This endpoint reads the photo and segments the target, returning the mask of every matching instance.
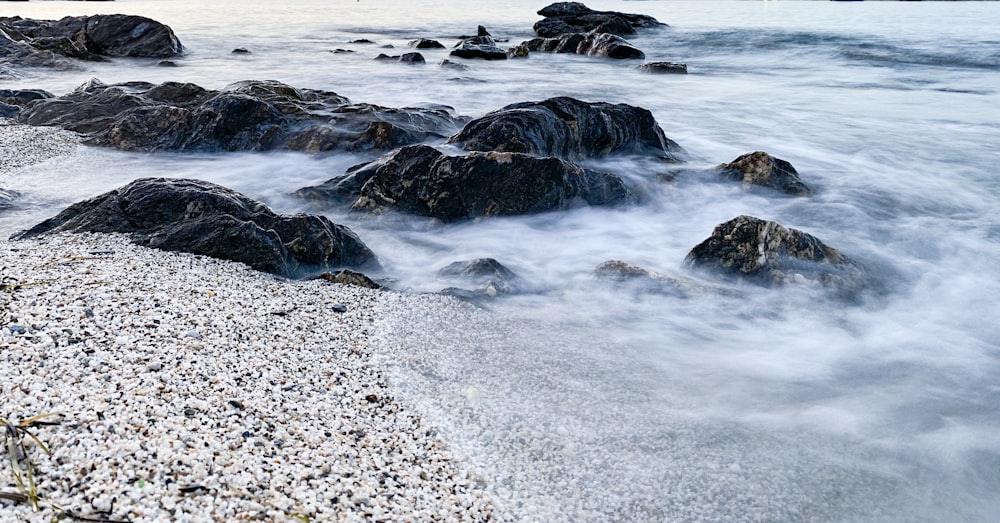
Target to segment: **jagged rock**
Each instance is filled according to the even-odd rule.
[[[343,176],[330,180],[319,186],[300,189],[294,194],[310,201],[328,203],[353,201],[353,210],[375,213],[392,210],[404,213],[431,217],[447,222],[490,216],[530,214],[568,208],[580,205],[611,206],[636,202],[636,198],[617,175],[577,167],[556,158],[537,158],[517,153],[475,152],[460,156],[449,156],[431,147],[416,145],[402,148],[375,162],[355,168]]]
[[[614,34],[620,36],[628,36],[635,33],[637,29],[667,26],[649,15],[623,13],[610,11],[595,11],[578,2],[557,2],[546,7],[536,13],[546,18],[535,23],[533,28],[539,37],[550,38],[569,33],[585,33],[594,32]]]
[[[24,124],[58,126],[84,134],[88,144],[109,146],[134,151],[177,150],[225,151],[287,149],[307,152],[387,150],[433,138],[442,139],[467,120],[457,117],[450,108],[443,106],[420,108],[388,108],[365,104],[351,104],[349,100],[332,92],[297,88],[273,81],[248,81],[235,83],[219,91],[211,91],[189,83],[168,82],[158,85],[142,82],[108,85],[93,79],[65,96],[37,101],[19,114],[18,121]]]
[[[467,151],[490,151],[523,153],[536,156],[553,156],[573,160],[604,157],[612,155],[642,155],[658,157],[671,161],[679,161],[684,152],[680,146],[668,138],[648,110],[624,104],[590,103],[567,97],[558,97],[536,102],[524,102],[510,105],[469,122],[459,133],[449,138],[448,143],[458,145]]]
[[[446,46],[435,40],[422,38],[408,42],[409,47],[420,49],[444,49]]]
[[[789,162],[772,156],[765,152],[758,151],[742,155],[730,163],[720,165],[715,169],[725,177],[730,180],[742,182],[744,188],[749,188],[754,185],[771,188],[790,195],[799,196],[808,196],[812,194],[811,189],[802,182],[797,172]]]
[[[13,40],[0,26],[0,65],[16,67],[28,67],[47,68],[59,70],[73,70],[81,68],[78,64],[71,60],[50,50],[40,50],[25,42]],[[8,76],[14,77],[13,72],[5,68],[3,72]]]
[[[441,278],[473,284],[478,286],[477,290],[472,292],[478,292],[490,297],[515,293],[519,291],[519,278],[515,273],[493,258],[482,258],[471,260],[454,262],[440,269],[437,274]]]
[[[37,49],[49,51],[64,56],[87,60],[101,60],[104,56],[125,57],[168,58],[182,53],[184,47],[169,27],[152,19],[132,15],[112,14],[104,15],[65,17],[57,21],[24,19],[18,17],[0,18],[0,31]]]
[[[764,286],[779,286],[785,284],[810,284],[825,287],[852,294],[871,287],[872,281],[864,267],[812,236],[799,230],[787,228],[778,223],[744,215],[717,226],[710,237],[691,250],[684,261],[686,266],[716,274],[728,280],[745,281]]]
[[[261,203],[218,185],[196,180],[147,178],[137,180],[121,188],[71,206],[54,217],[20,234],[16,238],[25,238],[51,232],[76,232],[119,233],[129,235],[135,243],[165,250],[187,252],[245,263],[255,269],[288,277],[302,277],[343,267],[378,267],[377,258],[349,228],[333,223],[321,215],[277,215]]]
[[[527,58],[530,53],[530,48],[523,43],[522,44],[508,48],[507,52],[508,58]]]
[[[643,52],[633,46],[625,39],[612,33],[568,33],[550,38],[537,38],[524,42],[520,46],[530,51],[558,53],[570,53],[591,56],[596,56],[619,59],[641,59],[645,56]]]
[[[53,98],[53,94],[47,91],[39,89],[0,89],[0,101],[12,105],[23,106],[33,101],[38,100]]]
[[[334,272],[325,272],[319,275],[316,279],[322,279],[331,283],[335,283],[339,284],[348,285],[377,290],[385,287],[373,280],[363,273],[347,269]]]
[[[458,43],[454,49],[450,52],[450,56],[462,58],[476,58],[488,60],[506,60],[507,56],[506,51],[497,46],[493,38],[488,36],[480,36],[464,39]]]
[[[640,69],[645,72],[660,74],[687,74],[688,72],[686,64],[673,62],[651,62],[640,65]]]

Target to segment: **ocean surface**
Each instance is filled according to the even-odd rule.
[[[650,14],[671,26],[630,39],[650,60],[685,62],[690,75],[648,75],[634,63],[545,53],[503,62],[466,61],[471,69],[457,72],[435,66],[447,50],[426,50],[426,67],[372,62],[382,48],[347,43],[363,37],[404,50],[409,40],[431,37],[449,45],[481,24],[513,45],[529,38],[543,2],[356,0],[245,1],[127,0],[106,3],[38,1],[0,5],[0,16],[47,18],[107,12],[147,15],[171,26],[188,51],[175,68],[158,67],[155,60],[116,60],[77,71],[23,70],[0,87],[43,88],[62,95],[93,76],[103,81],[190,81],[211,89],[244,79],[274,79],[299,87],[332,90],[353,100],[396,107],[443,103],[472,118],[514,102],[566,95],[588,100],[626,103],[650,109],[668,136],[689,151],[693,167],[710,167],[760,149],[792,163],[815,195],[794,199],[689,175],[661,183],[646,164],[621,160],[600,163],[650,192],[643,205],[613,210],[586,209],[444,226],[413,218],[370,219],[334,211],[329,217],[352,228],[379,255],[387,275],[416,294],[447,287],[434,273],[453,261],[492,256],[508,266],[538,292],[494,301],[484,311],[461,305],[432,313],[414,305],[422,298],[387,296],[371,333],[402,396],[442,430],[516,519],[528,521],[994,521],[1000,518],[1000,88],[1000,3],[986,2],[591,1],[591,8]],[[686,253],[721,223],[744,213],[806,231],[869,266],[888,291],[850,304],[811,289],[728,286],[730,291],[679,298],[602,285],[591,274],[601,261],[624,260],[662,274],[698,278],[681,267]],[[288,192],[326,180],[371,157],[357,154],[140,154],[84,147],[77,155],[0,173],[0,186],[25,192],[20,208],[0,214],[0,232],[5,236],[54,214],[66,205],[145,176],[194,177],[226,185],[288,213],[304,209]],[[229,53],[238,46],[252,50],[250,56]]]

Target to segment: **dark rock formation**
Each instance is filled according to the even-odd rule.
[[[231,54],[242,55],[248,55],[253,53],[248,49],[243,47],[239,47],[241,48],[236,48],[231,51]]]
[[[141,82],[107,85],[93,79],[65,96],[37,101],[18,115],[19,123],[58,126],[86,135],[86,143],[136,151],[177,150],[224,151],[284,149],[312,152],[336,150],[388,150],[433,138],[442,139],[456,130],[465,120],[454,115],[452,109],[442,106],[423,108],[388,108],[365,104],[354,104],[333,92],[296,88],[273,81],[249,81],[233,84],[220,91],[210,91],[193,84],[170,82],[158,85]]]
[[[643,52],[633,46],[625,39],[613,34],[595,32],[586,34],[582,33],[569,33],[550,38],[537,38],[524,42],[520,46],[530,51],[558,53],[570,53],[619,59],[641,59],[645,56]]]
[[[480,293],[488,297],[512,294],[519,291],[520,278],[512,271],[493,258],[482,258],[474,260],[460,261],[449,264],[438,271],[438,276],[445,279],[476,285],[477,289],[473,291],[461,289],[466,292]],[[449,288],[441,292],[454,295],[455,288]]]
[[[808,196],[813,192],[801,180],[797,172],[789,162],[772,156],[765,152],[759,151],[742,155],[730,163],[721,165],[716,168],[726,179],[741,182],[746,189],[754,185],[771,188],[790,195],[799,196]]]
[[[381,53],[373,59],[376,61],[404,63],[409,64],[425,64],[426,61],[423,55],[417,52],[413,52],[409,53],[404,53],[403,55],[395,56],[391,56]]]
[[[47,68],[59,70],[72,70],[81,68],[74,61],[50,50],[36,48],[26,42],[14,40],[0,26],[0,65],[15,67],[28,67]],[[4,76],[15,76],[7,69],[0,69],[4,72]]]
[[[19,17],[0,18],[0,33],[4,33],[9,39],[21,42],[41,51],[48,51],[66,57],[87,60],[102,60],[104,56],[123,57],[167,58],[180,54],[184,48],[169,27],[154,20],[139,16],[114,14],[88,16],[66,17],[56,21],[23,19]]]
[[[0,102],[12,105],[22,106],[35,100],[39,100],[53,98],[53,94],[47,91],[38,89],[0,89]]]
[[[409,47],[420,49],[444,49],[446,46],[435,40],[422,38],[408,42]]]
[[[16,236],[24,238],[51,232],[90,232],[127,234],[138,244],[165,250],[187,252],[245,263],[255,269],[288,277],[300,277],[344,267],[377,267],[376,257],[349,228],[332,223],[326,217],[311,215],[277,215],[264,205],[223,187],[203,181],[176,179],[139,179],[124,187],[73,205],[54,217]]]
[[[352,202],[355,210],[378,213],[390,210],[434,218],[447,222],[490,216],[531,214],[583,205],[609,206],[632,203],[637,199],[620,178],[612,174],[579,168],[556,158],[537,158],[517,153],[475,152],[461,156],[448,156],[431,147],[416,145],[402,148],[379,160],[352,170],[319,186],[300,189],[295,195],[305,199],[318,202]]]
[[[539,37],[550,38],[569,33],[586,33],[593,32],[614,34],[620,36],[627,36],[635,33],[637,29],[667,26],[652,17],[646,15],[604,11],[595,11],[578,2],[557,2],[546,7],[536,13],[546,18],[535,23],[533,28]]]
[[[686,64],[673,62],[664,62],[651,62],[640,65],[640,69],[645,72],[660,74],[687,74],[688,72]]]
[[[333,283],[345,285],[350,285],[365,288],[377,290],[385,288],[385,287],[362,273],[348,269],[344,269],[336,272],[325,272],[319,275],[316,279],[321,279]]]
[[[495,41],[490,35],[467,38],[457,43],[454,49],[450,52],[450,56],[469,59],[474,58],[489,60],[503,60],[507,59],[506,51],[497,46]]]
[[[508,48],[507,52],[508,58],[527,58],[530,54],[530,48],[524,43]]]
[[[449,139],[448,143],[456,144],[469,151],[490,151],[523,153],[536,156],[554,156],[571,160],[606,157],[612,155],[642,155],[659,157],[671,161],[679,161],[684,149],[667,137],[648,110],[624,104],[590,103],[567,97],[558,97],[536,102],[523,102],[507,106],[468,123],[460,132]]]
[[[685,260],[687,266],[708,271],[730,280],[746,281],[765,286],[799,283],[822,286],[853,294],[870,286],[871,280],[862,266],[814,237],[799,230],[787,228],[778,223],[748,216],[741,216],[717,226],[710,237],[690,251]]]

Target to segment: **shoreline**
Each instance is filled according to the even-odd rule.
[[[266,519],[271,520],[501,520],[484,484],[408,406],[399,403],[374,361],[368,338],[377,310],[377,291],[314,281],[287,281],[232,262],[135,246],[121,236],[79,234],[0,242],[4,308],[0,318],[1,380],[5,387],[1,416],[13,423],[49,412],[60,412],[59,424],[30,429],[53,453],[48,457],[26,437],[23,442],[35,466],[43,510],[33,514],[29,503],[0,502],[4,515],[31,521],[49,520],[62,509],[79,516],[125,521]],[[17,492],[7,471],[2,492]],[[347,313],[335,313],[332,305],[346,305]]]

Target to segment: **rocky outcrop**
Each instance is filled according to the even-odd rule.
[[[25,42],[15,40],[0,27],[0,67],[0,71],[6,76],[15,76],[8,67],[18,68],[22,67],[45,68],[60,70],[72,70],[81,68],[74,61],[51,50],[37,48]]]
[[[719,165],[716,169],[725,179],[741,182],[746,190],[754,186],[770,188],[794,196],[808,196],[812,194],[811,189],[802,182],[796,170],[789,162],[772,156],[766,152],[758,151],[751,153],[745,154],[726,164]]]
[[[657,74],[687,74],[688,72],[687,65],[682,63],[660,61],[658,62],[653,62],[645,63],[640,66],[640,69],[645,72]]]
[[[597,103],[586,102],[568,97],[558,97],[536,102],[525,102],[509,105],[470,122],[457,134],[448,139],[448,143],[457,145],[468,151],[489,151],[522,153],[540,157],[553,156],[573,161],[589,158],[599,158],[615,155],[640,155],[657,157],[679,162],[684,153],[682,148],[667,137],[648,110],[624,104]]]
[[[786,284],[808,284],[830,288],[852,294],[870,287],[872,282],[867,272],[861,265],[814,237],[799,230],[787,228],[778,223],[749,216],[740,216],[716,227],[711,236],[690,251],[685,260],[687,266],[715,274],[729,280],[749,282],[765,286],[778,286]]]
[[[508,59],[506,51],[499,47],[491,36],[487,35],[465,38],[460,41],[450,53],[450,56],[469,59],[504,60]]]
[[[24,19],[18,17],[0,18],[0,33],[5,34],[9,40],[17,41],[39,51],[47,51],[65,57],[86,60],[101,60],[105,57],[132,57],[167,58],[180,54],[183,48],[179,40],[169,27],[154,20],[140,16],[114,14],[86,16],[66,17],[56,21]]]
[[[311,215],[277,215],[264,205],[223,187],[203,181],[176,179],[139,179],[124,187],[73,205],[54,217],[18,235],[24,238],[51,232],[84,232],[117,233],[129,235],[135,243],[164,250],[187,252],[245,263],[255,269],[288,277],[302,277],[344,267],[377,267],[377,258],[349,228],[332,223],[326,217]]]
[[[366,104],[355,104],[333,92],[298,88],[272,81],[249,81],[233,84],[219,91],[211,91],[189,83],[168,82],[158,85],[142,82],[107,85],[93,79],[65,96],[36,102],[18,115],[18,122],[33,125],[57,126],[84,134],[87,144],[109,146],[131,151],[186,150],[209,151],[249,151],[281,149],[315,152],[335,150],[382,151],[431,139],[442,139],[457,130],[466,120],[456,116],[450,108],[442,106],[423,108],[388,108]]]
[[[318,186],[301,189],[295,195],[314,202],[353,202],[352,209],[373,213],[392,211],[430,217],[449,222],[489,216],[532,214],[583,205],[610,206],[631,203],[637,199],[617,175],[577,167],[556,158],[539,158],[517,153],[475,152],[460,156],[449,156],[431,147],[416,145],[402,148],[377,161],[354,169],[345,175]]]
[[[644,53],[623,38],[614,34],[593,32],[588,34],[580,33],[569,33],[550,38],[536,38],[522,43],[518,48],[523,48],[529,51],[540,52],[565,53],[621,59],[641,59],[645,57]]]
[[[651,16],[607,11],[596,11],[578,2],[557,2],[546,7],[536,13],[546,18],[535,23],[533,28],[539,37],[551,38],[570,33],[587,33],[591,32],[608,33],[620,36],[635,34],[637,29],[641,29],[667,26]]]
[[[409,47],[419,49],[443,49],[446,47],[436,40],[420,38],[421,39],[414,40],[408,43]]]

